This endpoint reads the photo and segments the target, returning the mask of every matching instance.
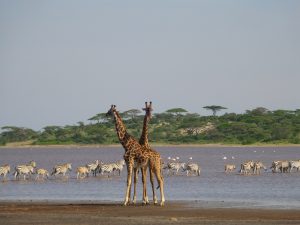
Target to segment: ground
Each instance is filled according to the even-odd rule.
[[[10,202],[0,203],[0,224],[6,225],[19,224],[42,225],[58,224],[71,225],[83,224],[130,225],[159,224],[193,224],[216,225],[271,225],[300,224],[300,209],[275,209],[219,208],[195,206],[187,203],[167,203],[165,207],[155,206],[144,206],[140,205],[123,207],[120,203],[99,203],[89,204],[45,203],[30,203]]]

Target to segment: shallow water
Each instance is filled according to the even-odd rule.
[[[241,162],[248,160],[260,160],[269,168],[273,160],[291,160],[300,159],[300,147],[226,147],[219,148],[193,147],[156,147],[166,162],[168,157],[180,157],[179,161],[187,162],[191,156],[193,162],[198,162],[201,167],[201,176],[187,176],[183,173],[171,176],[164,175],[166,200],[201,201],[215,201],[224,202],[236,203],[241,205],[252,206],[287,208],[300,208],[300,172],[295,172],[284,174],[278,173],[274,174],[269,170],[264,172],[260,175],[242,176],[237,171]],[[106,162],[112,162],[123,158],[124,149],[119,147],[95,148],[74,147],[70,148],[0,148],[0,165],[11,164],[11,171],[7,181],[0,181],[0,201],[100,201],[122,202],[124,197],[126,182],[126,168],[120,176],[100,176],[77,180],[75,172],[77,166],[84,165],[97,159]],[[57,178],[52,177],[48,180],[43,181],[27,180],[14,180],[12,174],[16,165],[26,163],[32,160],[37,161],[37,168],[44,168],[50,172],[55,164],[71,162],[73,169],[69,175],[69,179]],[[237,170],[229,174],[224,174],[224,166],[228,163],[237,165]],[[141,178],[139,178],[138,193],[138,200],[141,201]],[[151,200],[151,190],[148,181],[148,193]]]

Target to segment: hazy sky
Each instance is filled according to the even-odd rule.
[[[145,100],[152,100],[155,112],[162,112],[175,107],[181,107],[191,112],[196,112],[206,116],[208,112],[201,107],[208,105],[220,105],[228,108],[227,112],[242,113],[246,110],[261,106],[271,109],[300,109],[300,1],[277,0],[203,1],[198,0],[116,1],[60,1],[9,1],[1,0],[0,8],[0,127],[8,125],[21,126],[38,129],[48,125],[65,125],[83,121],[100,112],[106,112],[111,104],[115,104],[120,111],[136,108],[141,109]]]

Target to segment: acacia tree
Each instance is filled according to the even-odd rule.
[[[213,112],[213,116],[216,116],[216,113],[221,110],[224,109],[228,109],[226,107],[214,105],[210,105],[212,106],[208,106],[202,107],[208,110],[211,110]]]
[[[176,116],[178,116],[188,112],[188,111],[182,108],[173,108],[166,111],[166,112]]]
[[[125,111],[122,113],[125,118],[127,117],[128,119],[128,117],[133,120],[138,116],[139,113],[140,115],[141,111],[138,109],[131,109],[127,111]]]
[[[108,116],[107,118],[106,113],[99,113],[94,116],[88,119],[90,121],[97,121],[98,124],[100,124],[100,122],[106,122],[108,120]]]

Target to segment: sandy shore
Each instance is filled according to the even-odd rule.
[[[48,224],[70,224],[74,225],[81,224],[99,224],[114,225],[118,224],[127,225],[162,224],[194,224],[217,225],[242,225],[246,224],[271,225],[300,224],[300,210],[292,209],[287,210],[279,209],[262,209],[203,207],[187,203],[174,202],[168,203],[165,207],[153,206],[154,205],[146,206],[138,205],[125,207],[118,203],[71,204],[63,203],[30,203],[10,202],[0,203],[0,224],[10,225],[13,224]]]

